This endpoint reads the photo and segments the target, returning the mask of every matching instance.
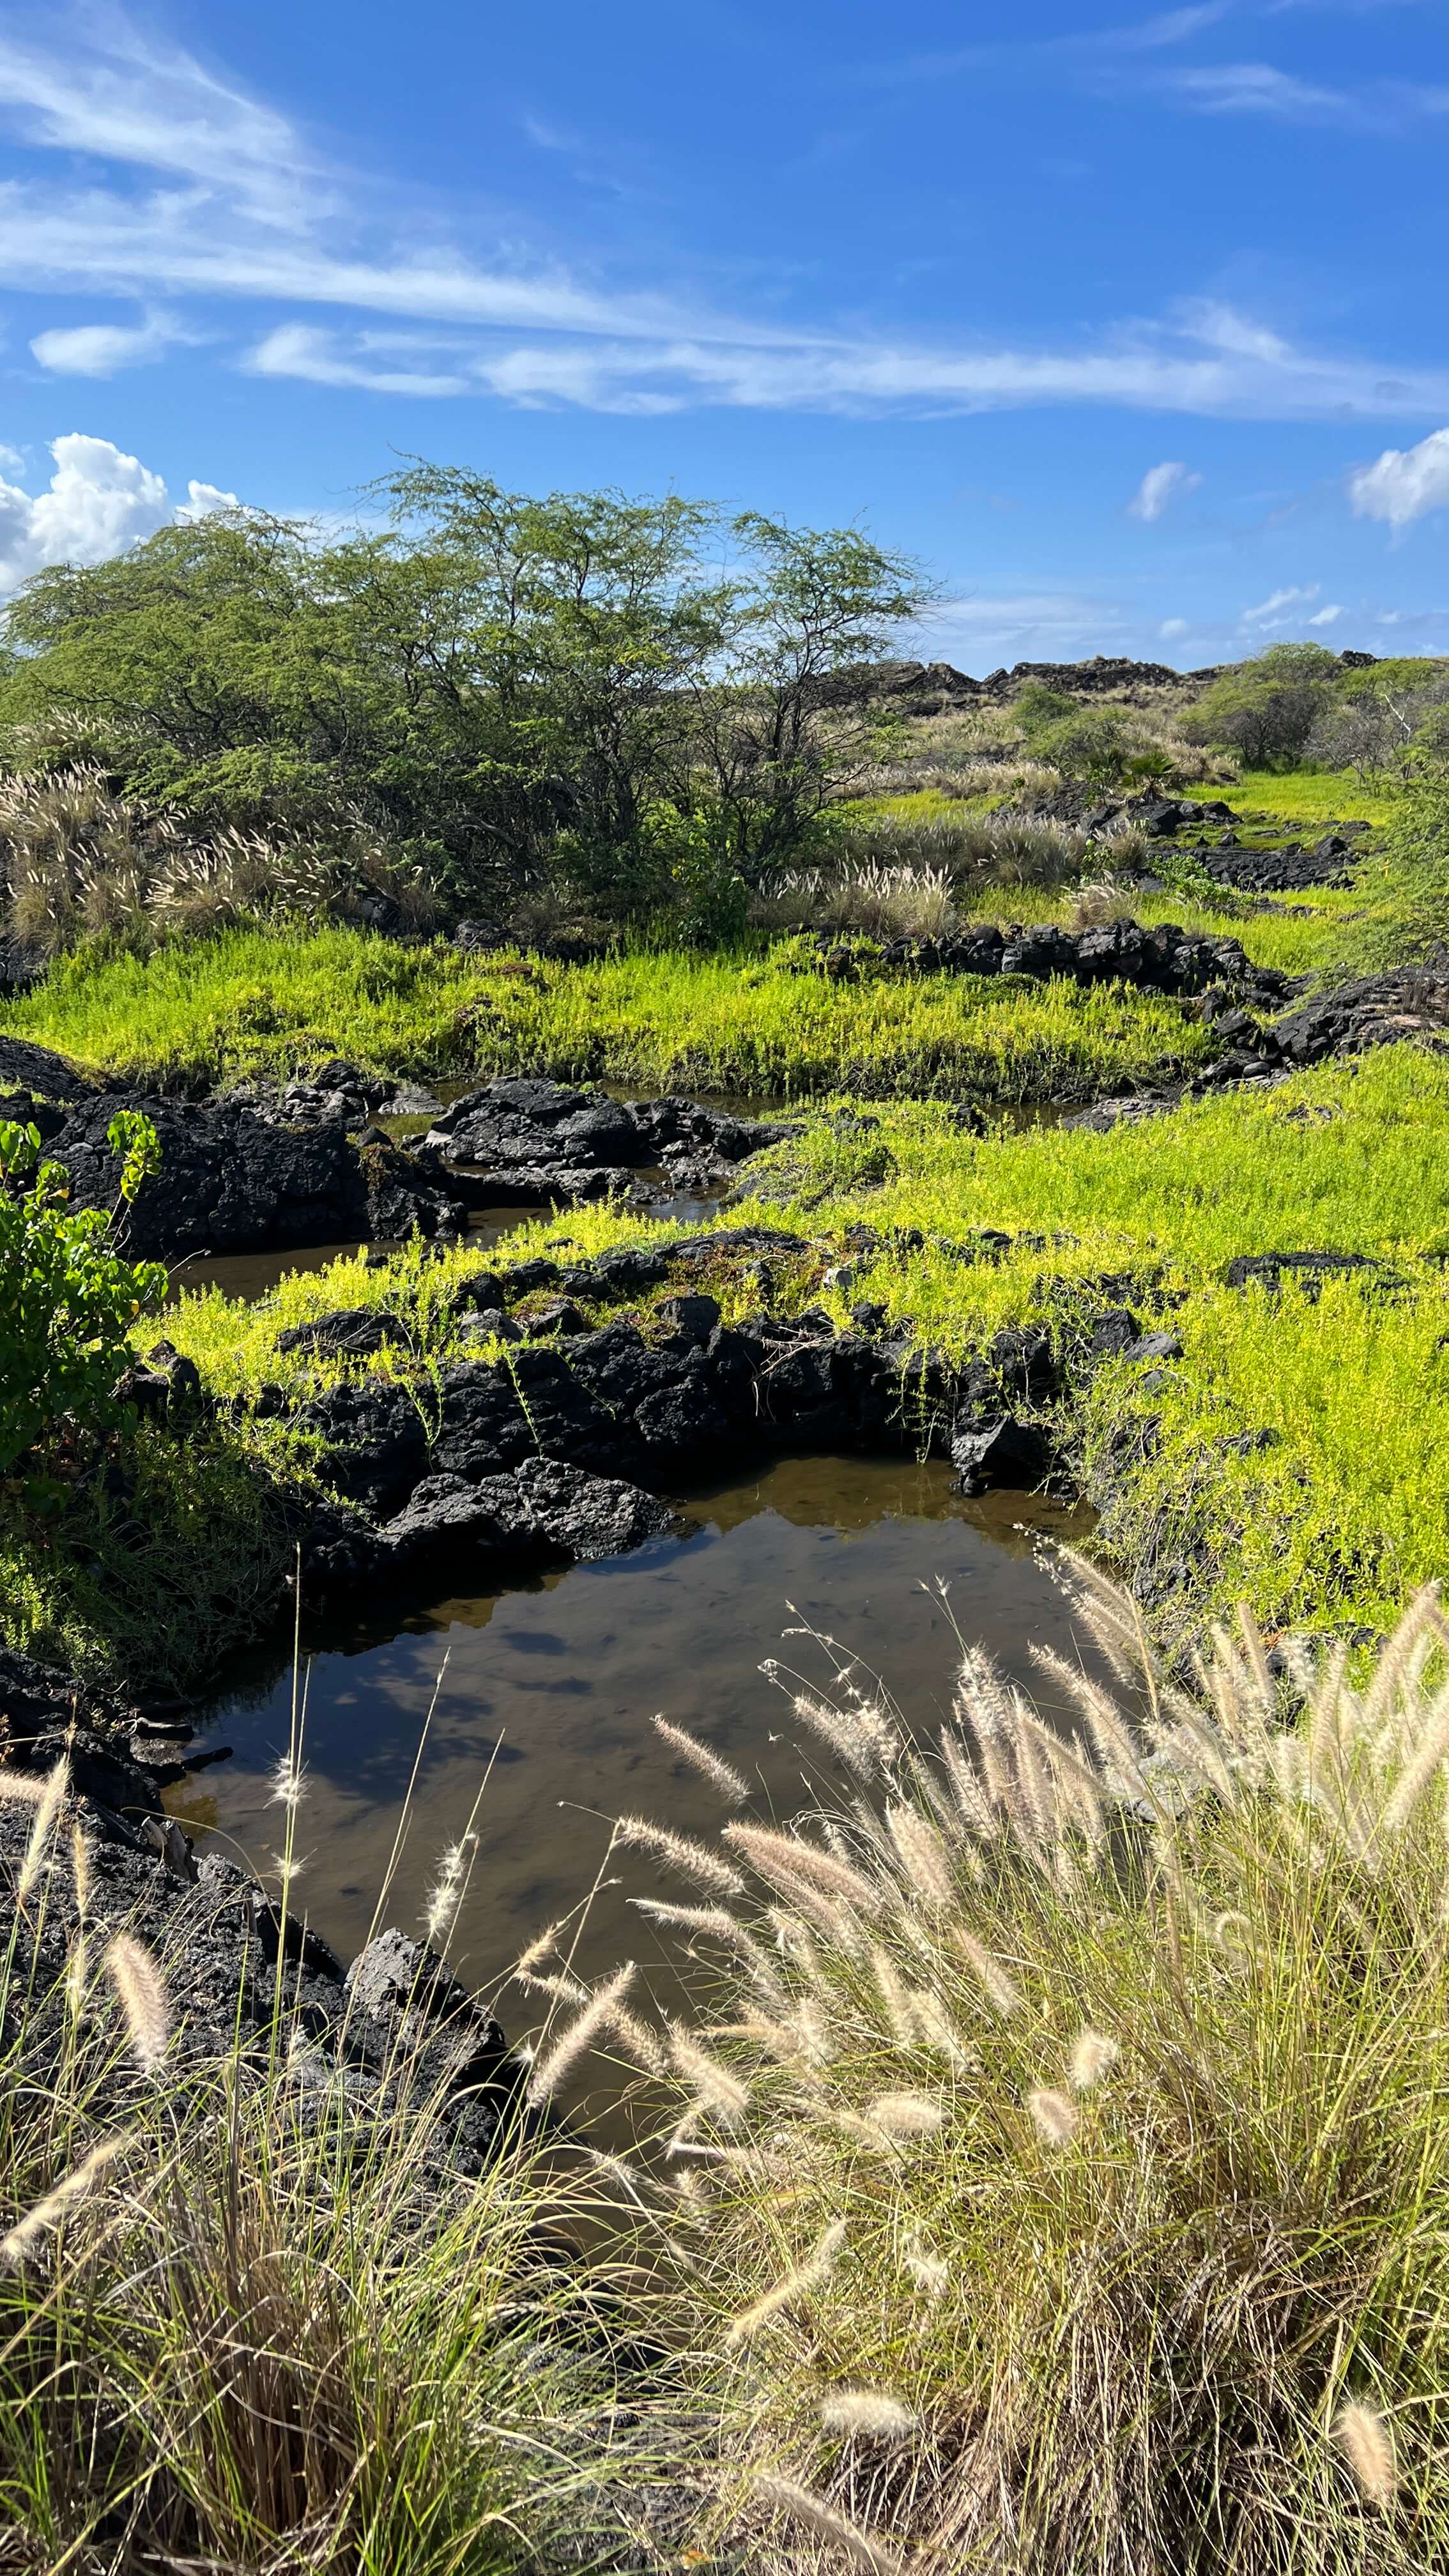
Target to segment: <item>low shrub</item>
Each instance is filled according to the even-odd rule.
[[[1325,647],[1311,643],[1283,643],[1270,646],[1251,660],[1227,668],[1214,679],[1184,720],[1183,730],[1190,740],[1231,749],[1249,767],[1293,766],[1333,704],[1335,685],[1343,676],[1336,656]]]

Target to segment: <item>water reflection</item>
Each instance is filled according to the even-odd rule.
[[[448,1659],[419,1767],[408,1836],[389,1917],[407,1929],[418,1921],[439,1850],[459,1833],[488,1765],[479,1856],[459,1948],[478,1981],[497,1975],[543,1923],[566,1912],[587,1889],[607,1847],[610,1818],[634,1810],[690,1832],[714,1833],[721,1815],[710,1790],[669,1753],[649,1724],[655,1710],[700,1734],[761,1785],[764,1806],[785,1815],[802,1805],[810,1781],[833,1776],[813,1738],[801,1743],[787,1700],[758,1671],[767,1656],[822,1676],[819,1652],[783,1630],[803,1623],[834,1636],[885,1677],[919,1732],[930,1733],[949,1706],[956,1649],[948,1613],[927,1586],[946,1578],[953,1617],[1029,1686],[1033,1640],[1077,1653],[1067,1608],[1032,1553],[1032,1531],[1081,1535],[1089,1518],[1020,1494],[961,1500],[945,1464],[818,1457],[787,1460],[693,1496],[696,1534],[485,1597],[444,1599],[401,1621],[314,1638],[305,1717],[310,1793],[299,1822],[311,1918],[344,1952],[364,1939],[444,1657]],[[172,1792],[168,1802],[191,1830],[226,1835],[259,1861],[278,1839],[266,1772],[286,1744],[292,1679],[282,1650],[235,1669],[204,1741],[232,1743],[237,1759]],[[653,1937],[614,1885],[598,1898],[579,1958],[584,1969],[653,1950]],[[655,1885],[650,1867],[635,1853],[620,1863],[634,1893]]]

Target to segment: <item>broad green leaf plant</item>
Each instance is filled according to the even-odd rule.
[[[127,1333],[139,1314],[157,1311],[168,1283],[163,1264],[126,1260],[116,1220],[160,1160],[155,1130],[142,1114],[123,1110],[110,1123],[107,1141],[120,1159],[116,1208],[69,1210],[67,1177],[61,1165],[41,1158],[41,1137],[35,1125],[0,1120],[0,1475],[8,1474],[53,1427],[67,1417],[88,1431],[105,1430],[117,1419],[116,1381],[128,1358]]]

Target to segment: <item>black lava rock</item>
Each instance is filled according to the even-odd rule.
[[[1039,1427],[1006,1414],[983,1421],[966,1418],[953,1432],[950,1448],[952,1461],[959,1471],[963,1492],[974,1493],[993,1487],[1032,1489],[1043,1483],[1052,1465],[1052,1452],[1045,1434]]]
[[[343,1129],[330,1125],[302,1135],[268,1125],[236,1102],[206,1108],[127,1092],[96,1099],[72,1111],[50,1149],[69,1174],[73,1206],[108,1209],[116,1204],[117,1160],[106,1140],[106,1131],[118,1108],[141,1111],[153,1122],[161,1149],[160,1169],[142,1185],[125,1218],[124,1238],[132,1254],[171,1259],[205,1250],[218,1253],[280,1249],[360,1238],[367,1229],[366,1188],[358,1158]]]
[[[319,1473],[343,1496],[362,1505],[374,1519],[384,1519],[401,1507],[428,1469],[428,1444],[421,1414],[407,1388],[372,1376],[357,1383],[341,1383],[322,1392],[295,1417],[296,1429],[316,1435],[320,1442]]]

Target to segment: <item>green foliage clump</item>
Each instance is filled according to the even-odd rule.
[[[1112,707],[1082,707],[1063,718],[1036,729],[1029,738],[1033,754],[1071,779],[1091,779],[1114,784],[1124,776],[1129,764],[1129,732],[1123,713]]]
[[[130,1264],[116,1247],[112,1217],[106,1210],[66,1211],[66,1175],[59,1165],[42,1160],[39,1130],[0,1120],[0,1477],[8,1472],[65,1418],[87,1434],[111,1426],[119,1410],[112,1390],[125,1359],[127,1335],[138,1312],[155,1309],[166,1291],[166,1271],[157,1263]],[[138,1112],[119,1112],[108,1129],[108,1142],[121,1159],[117,1205],[129,1203],[146,1174],[156,1168],[156,1132]]]
[[[1292,764],[1302,754],[1331,699],[1342,669],[1335,655],[1320,644],[1275,644],[1253,659],[1225,670],[1205,691],[1184,726],[1191,739],[1223,745],[1237,752],[1248,766],[1268,768]]]
[[[1372,899],[1345,928],[1339,962],[1361,972],[1449,957],[1449,755],[1427,749],[1416,757],[1393,807],[1369,888]]]
[[[656,503],[605,493],[528,497],[468,473],[416,463],[378,487],[392,526],[328,541],[301,524],[235,511],[172,528],[98,567],[51,566],[24,585],[5,613],[0,712],[22,761],[45,768],[90,759],[133,796],[153,800],[202,831],[293,835],[320,849],[377,836],[397,863],[422,867],[453,903],[491,911],[543,886],[614,918],[641,919],[672,902],[683,839],[686,912],[704,855],[706,928],[732,880],[749,885],[808,839],[849,751],[848,728],[823,729],[820,687],[837,670],[872,656],[922,598],[913,569],[854,530],[802,531],[748,512],[731,520],[674,494]],[[722,538],[733,568],[717,569]]]

